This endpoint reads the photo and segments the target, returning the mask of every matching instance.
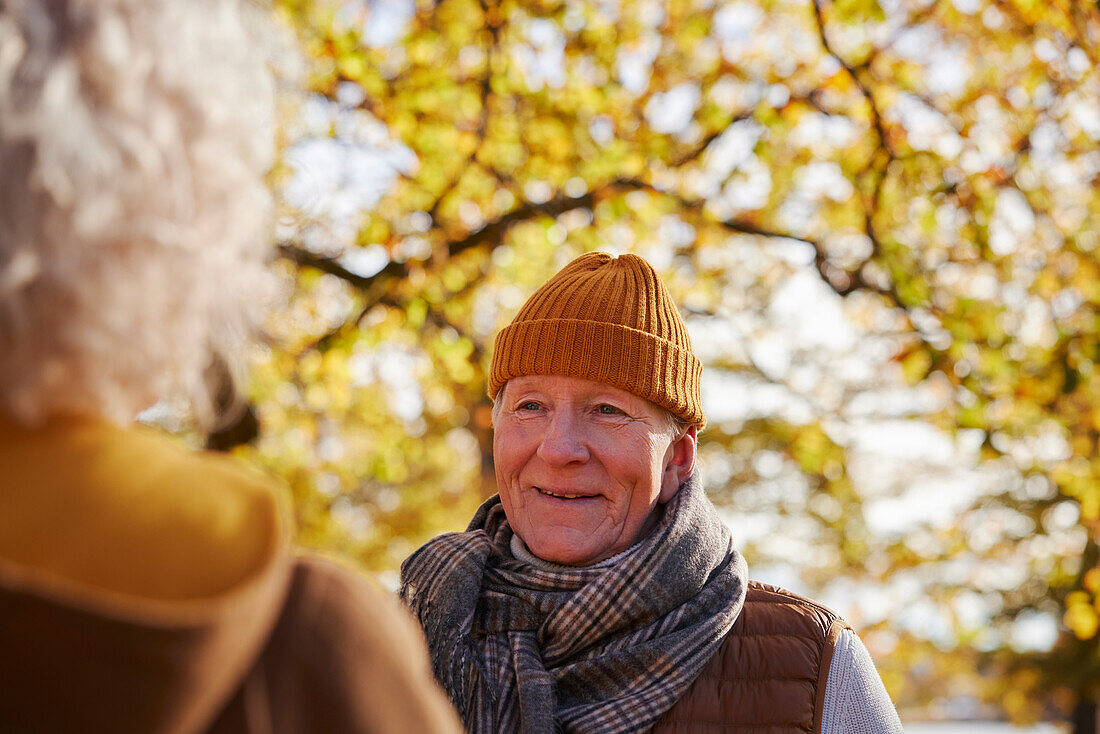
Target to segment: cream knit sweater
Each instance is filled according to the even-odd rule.
[[[823,705],[822,734],[900,734],[903,730],[898,716],[866,647],[854,632],[846,629],[839,637],[830,668]]]

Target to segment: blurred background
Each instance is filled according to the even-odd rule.
[[[281,163],[272,178],[281,202],[274,267],[285,277],[290,300],[272,320],[243,418],[207,440],[285,478],[296,498],[301,542],[345,555],[393,587],[400,560],[432,534],[462,529],[478,504],[495,492],[485,375],[493,337],[535,287],[583,250],[640,253],[660,270],[682,310],[705,368],[703,397],[710,424],[699,440],[704,482],[758,579],[818,598],[844,615],[863,636],[910,732],[1010,732],[1007,721],[1041,732],[1095,732],[1099,692],[1100,490],[1100,186],[1100,4],[1091,0],[557,0],[547,1],[277,0],[275,6],[305,61],[284,126]],[[186,434],[169,410],[153,410],[146,418]]]

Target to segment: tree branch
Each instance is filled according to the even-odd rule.
[[[370,291],[379,281],[407,276],[409,272],[408,266],[403,262],[391,261],[374,275],[363,276],[351,271],[341,264],[338,259],[316,253],[297,243],[286,241],[276,245],[281,256],[301,266],[310,267],[325,273],[333,275],[362,291]]]

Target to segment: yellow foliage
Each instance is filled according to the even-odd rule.
[[[303,541],[336,549],[375,570],[392,571],[411,547],[438,531],[460,529],[479,501],[494,491],[485,374],[495,332],[535,288],[577,253],[594,248],[643,254],[656,262],[699,339],[718,419],[699,438],[714,501],[767,524],[771,536],[746,543],[755,568],[783,562],[780,539],[792,534],[812,552],[799,577],[809,590],[896,580],[921,588],[921,600],[954,625],[933,642],[902,634],[889,656],[906,662],[885,673],[893,692],[913,706],[927,705],[946,684],[987,698],[1017,720],[1033,718],[1078,672],[1099,626],[1100,570],[1076,571],[1094,555],[1100,500],[1098,345],[1100,192],[1094,184],[1095,134],[1083,102],[1095,94],[1097,7],[1068,0],[976,0],[970,3],[772,2],[577,3],[456,0],[423,3],[387,46],[367,47],[373,4],[278,0],[310,60],[309,85],[330,116],[291,128],[311,137],[336,138],[343,150],[380,156],[375,171],[327,170],[339,182],[281,225],[287,257],[275,266],[294,286],[290,305],[272,321],[273,344],[251,384],[262,433],[246,454],[289,481],[298,505]],[[954,459],[987,486],[944,514],[931,511],[953,493],[928,491],[954,468],[919,459],[899,469],[859,444],[881,423],[919,423],[958,437]],[[1010,625],[1020,611],[1047,615],[1065,625],[1048,661],[1012,649]],[[387,269],[365,278],[340,269],[362,248],[378,244]],[[386,191],[353,205],[338,226],[327,228],[362,176]],[[981,662],[1013,660],[1012,674],[986,682]],[[886,532],[879,527],[890,506],[914,518]],[[983,610],[975,622],[954,606],[961,597]],[[841,350],[830,342],[841,331],[855,335]]]
[[[1083,578],[1083,583],[1084,587],[1095,595],[1100,591],[1100,568],[1092,568],[1087,571]]]
[[[1093,639],[1100,628],[1100,615],[1097,610],[1090,602],[1088,594],[1084,592],[1072,592],[1066,598],[1066,611],[1064,617],[1065,625],[1081,640]]]

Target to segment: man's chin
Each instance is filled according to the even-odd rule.
[[[560,537],[542,538],[535,538],[533,543],[527,543],[528,550],[536,556],[547,562],[563,565],[576,566],[590,565],[597,562],[600,557],[599,550],[591,545],[592,538],[590,533],[576,530],[572,530]]]

